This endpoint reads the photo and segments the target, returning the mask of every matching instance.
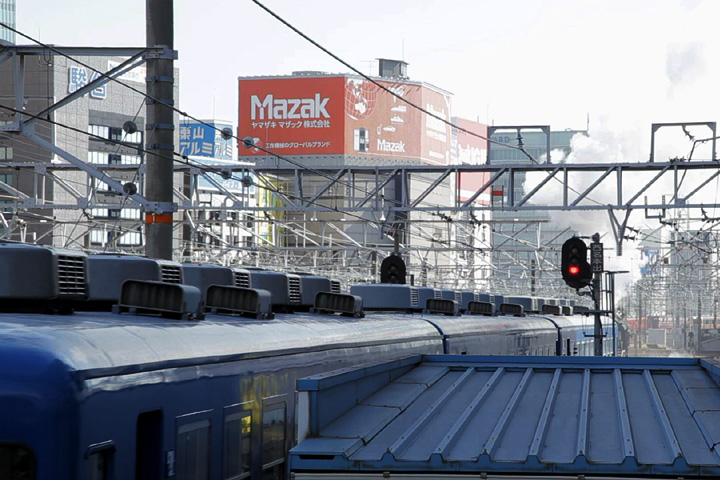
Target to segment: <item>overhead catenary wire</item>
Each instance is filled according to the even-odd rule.
[[[197,118],[179,109],[174,106],[155,98],[148,94],[116,78],[109,76],[105,73],[76,58],[62,52],[53,46],[45,44],[37,39],[1,22],[0,26],[3,26],[37,44],[63,57],[73,61],[86,68],[96,73],[105,79],[112,81],[129,89],[134,92],[139,94],[148,99],[161,104],[177,113],[191,119],[196,122],[212,129],[224,135],[227,133],[213,125]],[[339,180],[335,180],[331,175],[303,164],[293,159],[281,155],[259,146],[251,145],[267,154],[296,166],[302,169],[351,188],[355,188],[346,182]],[[239,138],[235,135],[231,133],[230,137],[235,139],[247,146],[245,140]],[[144,152],[152,154],[160,158],[168,158],[155,152]],[[398,201],[391,199],[385,199],[385,201],[393,203],[398,203]],[[187,156],[181,155],[174,152],[173,153],[187,160]],[[514,148],[501,142],[494,142],[499,144]]]
[[[0,105],[0,109],[2,109],[32,117],[40,121],[45,122],[94,138],[108,142],[133,148],[143,153],[148,154],[149,152],[143,148],[121,141],[104,138],[86,131],[23,111],[10,107],[4,105]],[[212,173],[217,174],[221,172],[222,168],[215,168],[194,162],[186,156],[173,151],[174,158],[163,155],[158,155],[159,157],[193,166],[206,173]],[[386,224],[376,221],[348,212],[344,212],[336,207],[323,205],[317,202],[309,202],[329,211],[333,211],[347,215],[376,225],[381,228]],[[255,185],[258,187],[296,200],[309,201],[308,199],[302,199],[293,195],[288,192],[281,192],[279,189],[265,185]],[[450,245],[450,242],[442,241],[443,244]],[[480,250],[476,247],[469,245],[469,247]],[[174,157],[179,157],[182,161],[175,158]]]
[[[403,98],[360,71],[315,41],[258,1],[252,1],[299,35],[362,77],[375,84],[384,91],[426,114],[450,126],[468,134],[495,144],[518,150],[525,154],[533,163],[539,163],[521,146],[515,146],[494,140],[458,126],[447,120]],[[140,90],[104,73],[85,63],[10,26],[0,22],[0,26],[5,26],[10,30],[55,53],[71,60],[99,74],[101,77],[117,83],[155,102],[159,103],[176,112],[222,134],[228,134],[214,125],[188,114],[172,105],[157,99]],[[301,163],[293,159],[283,156],[257,145],[251,145],[267,154],[303,169],[349,187],[350,185],[340,180],[336,180],[330,175]],[[248,146],[245,140],[231,133],[229,136]],[[588,200],[598,204],[602,204],[587,196]],[[577,190],[568,186],[569,190],[579,194]],[[384,199],[389,202],[398,203],[393,199]],[[559,179],[553,178],[560,183]]]
[[[470,135],[478,137],[487,140],[487,141],[501,145],[521,151],[530,158],[533,162],[538,163],[521,147],[517,147],[499,142],[493,140],[483,136],[471,131],[458,127],[445,119],[426,110],[416,105],[411,102],[407,102],[405,99],[398,97],[403,101],[416,108],[420,109],[424,113],[433,117],[459,130],[467,133]],[[17,31],[15,32],[19,34],[59,54],[75,61],[79,64],[85,66],[89,69],[98,73],[103,77],[116,82],[148,98],[152,99],[152,97],[141,91],[122,82],[115,78],[110,77],[88,65],[68,55],[66,55],[56,49],[49,46],[45,45],[29,36],[22,34],[22,32]],[[288,158],[281,156],[276,153],[258,146],[253,145],[253,147],[258,148],[268,154],[280,159],[287,161],[290,163],[294,164],[300,168],[302,168],[325,177],[331,179],[331,177],[321,172]],[[173,110],[186,116],[200,123],[216,130],[217,131],[221,131],[217,127],[200,120],[170,105],[165,104],[159,100],[159,103],[162,103]],[[357,71],[351,66],[345,62],[338,58],[332,55],[337,59],[357,73],[378,86],[392,95],[398,96],[393,92],[389,90],[369,77],[362,75],[362,72]],[[334,211],[358,218],[360,218],[366,221],[372,221],[366,218],[353,215],[347,212],[341,212],[339,209],[322,205],[320,205],[330,211]],[[290,198],[288,193],[277,191],[274,192],[283,195]],[[393,199],[385,199],[386,202],[393,203],[398,203]],[[356,186],[352,186],[346,183],[342,182],[337,183],[343,184],[352,188],[357,188]],[[190,164],[186,156],[179,155],[186,160],[186,163]],[[450,244],[450,241],[439,241],[439,243]],[[217,171],[207,170],[205,171],[208,172],[217,173]],[[323,48],[326,53],[333,55],[330,52]],[[383,224],[378,222],[374,222],[382,227]],[[264,8],[260,2],[254,2],[256,3]],[[258,186],[261,188],[268,188],[265,186]],[[456,240],[455,241],[456,244],[462,244]],[[300,200],[307,201],[307,199],[298,199]],[[199,164],[194,165],[199,168]],[[470,246],[473,248],[477,248],[478,247]],[[308,40],[313,41],[309,37]],[[234,134],[233,137],[238,138]],[[288,23],[288,26],[292,27]],[[570,189],[574,191],[574,189]]]

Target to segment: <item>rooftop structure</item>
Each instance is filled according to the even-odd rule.
[[[297,381],[305,412],[299,412],[300,443],[290,452],[291,472],[300,480],[309,472],[333,473],[335,479],[362,473],[398,473],[431,474],[435,477],[454,474],[599,475],[654,477],[661,475],[715,478],[720,474],[720,456],[716,450],[720,437],[720,365],[699,359],[536,357],[487,357],[426,355],[379,365],[321,375]]]

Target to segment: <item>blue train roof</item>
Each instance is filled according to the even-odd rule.
[[[196,322],[168,320],[163,318],[105,313],[78,313],[65,316],[29,314],[0,314],[0,362],[14,360],[3,358],[6,352],[25,351],[56,358],[85,378],[134,373],[172,367],[237,360],[350,345],[357,346],[423,339],[439,339],[440,335],[434,327],[423,320],[410,318],[395,319],[385,316],[360,319],[304,314],[281,315],[270,321],[250,320],[233,317],[210,315],[203,321]]]
[[[290,468],[300,480],[304,471],[352,475],[362,471],[443,474],[497,472],[530,474],[653,475],[720,477],[720,369],[716,363],[695,359],[540,357],[487,357],[427,355],[337,374],[326,374],[297,381],[301,395],[309,395],[307,418],[299,423],[308,429],[310,435],[291,451]]]

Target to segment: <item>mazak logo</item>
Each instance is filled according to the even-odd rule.
[[[405,153],[405,145],[403,141],[395,142],[389,142],[383,139],[377,139],[377,148],[379,151],[386,152],[401,153]]]
[[[273,94],[269,94],[261,101],[259,96],[255,95],[251,95],[251,120],[275,119],[279,120],[304,119],[331,118],[326,108],[330,98],[324,98],[317,92],[313,98],[302,98],[276,99]]]

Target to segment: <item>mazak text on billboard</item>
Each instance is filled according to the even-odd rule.
[[[331,118],[326,108],[330,98],[323,98],[319,93],[315,93],[314,98],[291,98],[287,99],[275,98],[273,94],[267,94],[261,102],[259,95],[251,95],[251,120],[262,119],[279,119],[283,120],[292,119],[300,119]]]
[[[405,153],[405,144],[403,141],[395,142],[390,142],[383,139],[377,139],[377,149],[382,152],[386,152]]]

